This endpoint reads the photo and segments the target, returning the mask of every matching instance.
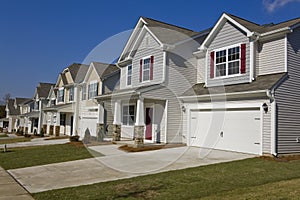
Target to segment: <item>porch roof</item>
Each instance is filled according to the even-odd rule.
[[[9,122],[9,118],[2,118],[1,117],[0,122]]]
[[[128,97],[132,97],[136,96],[137,97],[142,93],[149,91],[150,90],[154,90],[164,86],[160,85],[162,84],[155,84],[153,85],[149,85],[138,87],[126,89],[121,90],[112,92],[111,93],[107,93],[103,95],[95,97],[96,100],[107,100],[113,98]]]
[[[74,103],[65,103],[67,104],[62,104],[56,105],[42,109],[44,111],[53,111],[66,113],[70,113],[74,112]]]
[[[27,113],[20,115],[21,116],[25,116],[31,118],[38,118],[39,116],[39,111],[34,111]]]
[[[248,98],[254,98],[256,94],[260,93],[264,93],[264,97],[266,97],[266,91],[269,90],[273,89],[279,81],[286,77],[287,73],[275,73],[277,74],[262,75],[257,77],[256,80],[251,83],[245,83],[241,84],[229,85],[213,87],[205,87],[205,83],[196,84],[191,88],[182,94],[180,98],[185,99],[183,98],[196,97],[201,97],[217,95],[221,95],[223,94],[225,96],[229,94],[235,94],[238,96],[243,97],[241,96],[242,94],[244,98],[250,97]]]

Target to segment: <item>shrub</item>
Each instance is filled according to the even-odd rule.
[[[79,136],[77,135],[73,136],[70,136],[69,140],[71,141],[69,142],[78,142],[79,140]]]

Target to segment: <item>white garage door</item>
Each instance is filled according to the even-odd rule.
[[[261,152],[261,143],[260,112],[259,108],[255,109],[232,109],[225,111],[210,110],[196,111],[191,111],[190,122],[190,131],[189,146],[195,146],[234,151],[247,153],[260,154]]]
[[[81,121],[80,122],[80,137],[83,138],[86,132],[89,132],[91,136],[96,136],[97,119],[98,118],[88,117],[82,117]]]

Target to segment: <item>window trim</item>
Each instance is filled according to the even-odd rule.
[[[88,89],[87,87],[88,91],[88,98],[86,99],[90,100],[97,96],[98,96],[99,88],[99,82],[96,80],[92,80],[94,81],[90,81],[88,85]],[[94,85],[95,83],[97,85],[96,89],[97,90],[93,92],[96,92],[95,96],[92,96],[91,98],[90,93],[90,85]]]
[[[150,70],[151,66],[151,56],[153,55],[148,55],[150,56],[143,57],[142,60],[142,81],[140,82],[145,83],[152,81],[151,80],[150,75],[151,77],[151,68]],[[149,70],[148,68],[149,74],[149,79],[148,80],[144,80],[144,60],[147,60],[145,59],[149,59]]]
[[[243,75],[240,70],[241,66],[241,44],[243,43],[239,43],[235,44],[220,48],[212,50],[213,52],[214,50],[214,78],[212,79],[221,79],[226,78],[239,76]],[[239,73],[230,75],[228,75],[228,67],[229,63],[228,58],[228,50],[235,47],[239,47]],[[221,51],[225,50],[226,50],[226,75],[222,76],[217,76],[217,68],[216,59],[217,61],[216,53]],[[232,60],[231,62],[233,62]]]
[[[130,65],[127,65],[126,70],[126,86],[132,86],[132,70],[133,72],[132,64],[128,64]],[[129,73],[129,66],[131,66],[131,73],[130,77],[131,81],[131,84],[128,84],[128,79],[129,75],[128,71]]]
[[[130,126],[128,127],[134,126],[136,118],[136,105],[134,103],[130,103],[128,104],[122,104],[121,109],[121,122],[123,126]],[[134,106],[134,120],[132,125],[127,123],[125,124],[124,125],[123,119],[123,115],[124,107],[126,106],[131,107],[129,106]],[[128,116],[130,116],[129,114]]]
[[[65,101],[65,92],[63,87],[61,88],[59,88],[57,98],[57,103],[64,103]],[[62,93],[63,93],[61,102],[60,99],[60,92],[63,91]]]

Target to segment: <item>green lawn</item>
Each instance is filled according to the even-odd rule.
[[[90,158],[94,156],[101,156],[101,154],[93,151],[93,155],[86,149],[84,145],[76,145],[69,143],[67,144],[51,145],[19,148],[9,149],[9,151],[5,153],[0,149],[0,165],[5,169],[11,169],[27,167],[39,165],[69,161],[83,159]]]
[[[245,160],[218,164],[193,168],[150,175],[90,185],[56,190],[33,194],[34,199],[173,199],[197,199],[201,198],[210,199],[299,199],[300,189],[300,160],[285,162],[272,161],[259,158]]]
[[[1,138],[5,137],[9,137],[8,136],[7,134],[0,134],[0,138],[3,137]]]
[[[2,139],[0,140],[0,144],[7,144],[21,142],[26,142],[31,141],[31,138],[22,137],[20,138],[14,138]]]

